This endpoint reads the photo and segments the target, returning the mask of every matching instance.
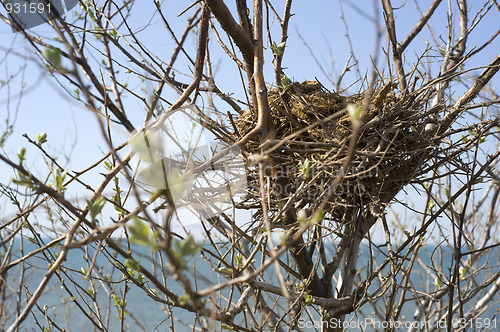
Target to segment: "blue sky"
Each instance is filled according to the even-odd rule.
[[[10,85],[0,88],[0,130],[5,128],[3,120],[7,118],[14,124],[14,132],[3,148],[3,152],[13,158],[22,145],[28,149],[28,162],[40,170],[41,174],[46,174],[46,167],[40,153],[30,146],[22,136],[25,133],[33,139],[44,131],[48,134],[47,150],[60,156],[62,163],[72,170],[81,170],[92,161],[98,160],[108,149],[97,129],[97,118],[68,96],[65,90],[36,63],[38,59],[20,34],[12,32],[6,24],[0,23],[0,79],[7,80],[9,75],[17,73]],[[334,89],[330,81],[336,81],[350,55],[350,45],[345,35],[347,23],[352,46],[360,67],[347,73],[343,81],[343,88],[355,82],[359,76],[370,72],[372,65],[370,55],[373,55],[375,46],[374,1],[325,1],[295,1],[292,7],[293,16],[291,20],[283,65],[286,74],[294,81],[313,80],[317,77],[327,88]],[[165,31],[159,15],[152,15],[153,1],[142,1],[135,9],[128,23],[149,49],[158,55],[170,56],[175,44]],[[215,39],[211,34],[211,54],[216,81],[222,89],[243,98],[240,81],[234,65],[220,50]],[[408,1],[407,5],[395,11],[399,41],[405,36],[419,20],[420,16],[413,2]],[[179,35],[182,31],[191,11],[177,18],[177,15],[193,1],[163,1],[162,5],[174,31]],[[469,37],[469,49],[488,40],[496,30],[500,16],[498,12],[487,15],[485,19]],[[426,28],[407,51],[406,58],[410,64],[429,45],[434,44],[431,34]],[[437,38],[447,40],[447,3],[443,1],[431,22]],[[498,39],[466,65],[472,67],[487,64],[497,55],[500,44]],[[144,118],[144,105],[129,97],[125,101],[129,116],[140,127]],[[191,81],[189,74],[191,68],[185,58],[180,58],[177,79],[187,83]],[[271,61],[271,51],[267,46],[265,72],[269,84],[275,84]],[[31,30],[49,38],[54,36],[49,27],[42,25]],[[12,176],[12,171],[0,163],[0,181],[4,181]],[[279,28],[277,22],[271,19],[273,40],[280,41]],[[115,128],[116,140],[126,140],[127,134],[123,128]],[[377,64],[380,70],[388,67],[382,51]],[[130,86],[140,92],[141,86],[136,79],[130,79]],[[192,38],[187,44],[188,52],[194,50],[196,40]],[[402,5],[407,1],[392,1],[394,8]],[[479,1],[469,1],[474,13]],[[381,46],[387,50],[387,44],[384,33]],[[428,1],[419,1],[425,12]],[[26,87],[21,97],[18,93],[25,83]],[[380,5],[376,1],[379,18],[381,14]],[[98,178],[87,178],[93,183],[97,183]],[[153,89],[153,85],[145,84],[146,89]],[[166,95],[171,100],[175,100],[176,96]],[[457,25],[457,17],[452,17],[453,22]],[[284,9],[276,7],[280,15]],[[299,37],[307,41],[307,47]],[[320,67],[329,75],[326,77]],[[339,8],[342,3],[343,15]],[[496,86],[500,80],[495,78]],[[458,86],[457,91],[464,90]]]

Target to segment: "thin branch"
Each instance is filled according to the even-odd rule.
[[[286,42],[288,38],[288,27],[289,21],[291,17],[291,10],[292,0],[287,0],[285,6],[284,16],[282,21],[280,22],[282,33],[281,31],[281,35],[280,44],[284,45],[281,52],[276,55],[275,70],[275,76],[276,86],[280,86],[281,77],[282,71],[282,62],[284,53],[286,49]]]
[[[205,0],[214,16],[215,16],[221,26],[231,37],[234,41],[240,51],[241,51],[247,65],[253,64],[254,51],[254,47],[253,43],[251,39],[243,28],[237,24],[229,10],[222,0]]]
[[[398,46],[396,34],[395,20],[392,7],[390,0],[382,0],[382,3],[385,15],[386,28],[391,42],[394,62],[398,78],[400,92],[405,93],[407,85],[406,78],[403,66],[402,53]]]
[[[198,88],[203,75],[203,70],[206,52],[208,33],[209,20],[210,16],[210,11],[206,5],[202,5],[202,11],[200,21],[200,25],[198,39],[198,45],[195,64],[192,83],[187,87],[179,99],[173,104],[171,106],[167,112],[167,114],[181,107],[183,103],[187,100],[193,91]],[[195,94],[194,99],[197,98]]]
[[[496,74],[500,69],[500,53],[487,67],[479,76],[474,82],[474,83],[455,103],[453,107],[448,114],[444,117],[440,123],[439,133],[442,134],[449,128],[457,117],[462,113],[465,106],[474,99],[485,86]]]
[[[402,53],[412,41],[420,32],[425,25],[432,16],[439,5],[442,1],[443,0],[434,0],[427,11],[423,14],[421,18],[417,24],[414,28],[397,47],[398,48],[398,52]]]
[[[316,304],[326,308],[331,308],[336,307],[347,306],[352,305],[354,299],[353,296],[349,296],[341,298],[332,298],[316,296],[311,296],[314,300],[314,304]],[[281,296],[285,296],[282,291],[280,287],[268,283],[255,281],[250,283],[254,288],[261,290]],[[302,294],[289,293],[289,300],[294,301],[301,298]]]

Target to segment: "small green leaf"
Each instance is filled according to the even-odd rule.
[[[89,7],[87,8],[87,12],[92,19],[93,20],[95,21],[96,20],[95,17],[93,10]]]
[[[23,147],[22,146],[19,150],[18,154],[17,155],[19,160],[19,164],[22,165],[25,159],[26,151],[27,150]]]
[[[391,313],[391,317],[395,311],[396,312],[397,309],[399,304],[400,303],[396,302],[393,304],[392,312]]]
[[[305,293],[303,302],[305,306],[308,306],[314,304],[315,300],[312,295],[306,294]]]
[[[348,113],[352,123],[354,124],[358,124],[361,113],[362,107],[354,104],[348,104],[346,108],[347,108]]]
[[[54,49],[46,48],[45,48],[42,53],[43,56],[50,66],[54,67],[56,69],[62,69],[61,50],[57,48]]]
[[[190,234],[188,237],[182,240],[174,240],[174,245],[178,251],[182,256],[190,256],[196,253],[202,249],[203,245],[202,243],[198,244]]]
[[[310,161],[307,157],[303,162],[299,162],[299,166],[301,170],[301,172],[304,178],[305,179],[309,178],[310,172]]]
[[[58,193],[61,194],[66,190],[66,188],[63,184],[66,176],[67,175],[67,171],[61,172],[62,171],[58,168],[56,168],[53,172],[55,179],[55,180],[54,184]]]
[[[283,92],[284,92],[290,88],[292,84],[292,83],[288,77],[289,76],[283,75],[282,76],[280,82],[280,86]]]
[[[191,235],[190,235],[182,240],[174,239],[173,244],[173,252],[176,257],[179,264],[186,265],[186,258],[190,257],[199,251],[203,248],[203,243],[197,243]]]
[[[113,167],[111,163],[107,161],[104,161],[104,166],[106,170],[110,171]]]
[[[96,216],[101,212],[106,202],[103,196],[100,196],[94,201],[93,202],[89,200],[87,201],[87,205],[91,219],[94,221],[96,220]]]
[[[283,42],[278,45],[273,41],[270,47],[272,51],[274,56],[277,57],[282,55],[284,51],[285,46],[285,42]]]
[[[465,278],[466,274],[467,271],[465,267],[461,266],[459,269],[459,271],[460,279],[463,280]]]
[[[298,220],[300,224],[303,224],[307,222],[307,214],[305,210],[303,209],[302,209],[298,211],[297,216]]]
[[[11,180],[16,184],[22,186],[24,186],[31,189],[36,189],[33,187],[35,187],[33,183],[33,179],[31,174],[27,175],[26,175],[20,171],[17,170],[16,173],[17,178],[12,178]]]
[[[322,210],[316,212],[312,219],[312,222],[319,225],[320,224],[321,224],[324,218],[324,214]]]
[[[131,259],[127,258],[125,262],[127,267],[133,271],[140,271],[140,266],[138,262],[133,259]]]
[[[115,294],[111,294],[111,298],[114,302],[114,306],[115,306],[119,308],[124,308],[126,306],[126,302],[122,301],[124,300],[119,297],[119,296]]]
[[[238,269],[239,268],[243,265],[242,264],[243,257],[241,253],[237,253],[235,256],[235,265]]]
[[[140,285],[143,285],[145,281],[144,280],[144,275],[140,273],[139,273],[137,277],[133,279],[135,279]]]
[[[297,292],[302,292],[305,288],[307,283],[307,279],[304,279],[302,280],[295,285],[295,288]]]
[[[282,246],[286,244],[289,238],[289,233],[285,232],[283,232],[282,235],[281,235],[279,240],[278,245]]]
[[[45,133],[41,134],[38,134],[37,137],[37,144],[40,146],[46,142],[47,142],[47,134]]]
[[[190,296],[187,294],[182,295],[184,296],[179,297],[178,301],[179,305],[183,306],[183,305],[187,304],[190,299]]]
[[[136,216],[132,216],[133,221],[127,228],[130,234],[130,238],[131,242],[137,244],[145,246],[156,246],[156,242],[152,238],[151,232],[149,227],[144,223]]]

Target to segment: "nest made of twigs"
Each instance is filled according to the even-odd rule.
[[[413,95],[402,97],[396,94],[394,83],[380,83],[371,97],[360,120],[361,124],[356,136],[356,149],[340,183],[333,185],[347,156],[349,143],[352,138],[353,118],[347,111],[348,105],[360,106],[364,103],[365,94],[346,96],[327,91],[319,82],[307,81],[300,83],[294,83],[284,92],[272,88],[267,95],[276,134],[271,146],[281,144],[268,155],[271,161],[273,185],[271,193],[277,203],[270,207],[272,213],[278,212],[292,196],[295,200],[293,210],[305,209],[317,207],[325,197],[330,197],[323,213],[334,221],[343,223],[351,219],[353,214],[368,210],[376,216],[382,215],[387,202],[406,184],[412,179],[425,161],[424,155],[432,143],[428,133],[423,132],[425,118],[422,114],[423,104]],[[255,127],[256,114],[251,109],[240,116],[236,122],[241,136]],[[259,200],[257,167],[248,166],[249,198]],[[256,138],[247,144],[246,151],[259,153],[260,142]]]

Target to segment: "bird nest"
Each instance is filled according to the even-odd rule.
[[[284,93],[274,88],[268,92],[268,100],[276,134],[265,154],[269,157],[271,169],[270,192],[274,203],[269,208],[275,215],[283,209],[313,211],[321,204],[325,204],[323,210],[325,217],[337,222],[344,223],[360,212],[364,213],[368,211],[377,217],[382,214],[386,205],[404,185],[408,184],[422,168],[431,145],[429,133],[424,131],[426,117],[422,116],[423,102],[411,95],[401,97],[395,93],[393,83],[379,83],[358,120],[356,113],[364,103],[365,94],[345,96],[327,91],[319,82],[306,81],[301,83],[293,83]],[[258,167],[249,163],[247,179],[249,184],[248,199],[256,201],[260,199]],[[256,115],[254,110],[249,110],[241,115],[236,122],[241,136],[256,127]],[[260,142],[256,138],[247,144],[246,149],[249,157],[254,153],[260,153]],[[354,138],[356,142],[354,153],[348,157],[350,141]],[[360,125],[357,134],[353,135],[354,121],[359,121]],[[348,168],[343,167],[347,158],[351,158]]]

